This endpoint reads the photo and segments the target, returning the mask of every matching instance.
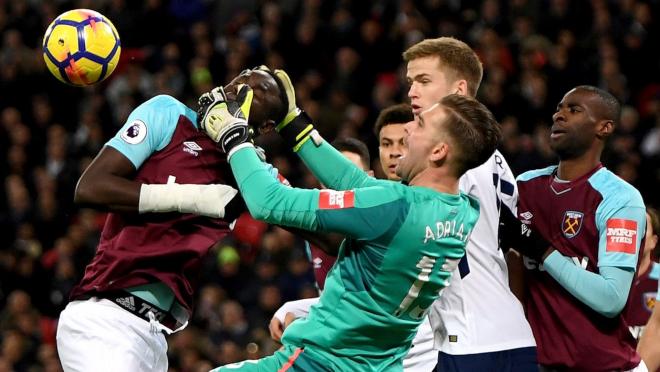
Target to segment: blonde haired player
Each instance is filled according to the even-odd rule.
[[[467,253],[453,274],[451,283],[433,305],[429,315],[435,334],[435,347],[439,349],[437,371],[495,370],[524,371],[537,371],[535,343],[530,326],[526,320],[522,306],[509,289],[507,269],[504,255],[498,244],[498,228],[501,208],[514,210],[518,195],[514,176],[505,159],[498,150],[493,155],[479,167],[469,170],[461,177],[459,186],[462,191],[479,199],[481,208],[480,216],[466,248]],[[444,96],[453,93],[475,97],[484,71],[475,52],[465,43],[454,38],[442,37],[435,39],[426,39],[414,45],[402,54],[407,64],[407,78],[410,85],[408,94],[414,114],[418,115]],[[423,342],[425,335],[419,333],[414,343]]]

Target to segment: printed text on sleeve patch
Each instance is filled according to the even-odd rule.
[[[354,191],[345,191],[325,190],[321,190],[319,196],[319,209],[335,209],[354,208]]]
[[[606,229],[606,236],[607,240],[606,247],[606,252],[617,252],[635,254],[636,252],[637,228],[637,222],[633,220],[621,219],[614,218],[607,221]]]

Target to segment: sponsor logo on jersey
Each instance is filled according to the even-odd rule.
[[[637,221],[624,219],[612,218],[607,221],[606,228],[606,252],[617,252],[633,254],[636,253]]]
[[[645,292],[642,299],[644,308],[650,313],[653,311],[656,301],[657,292]]]
[[[566,211],[564,214],[562,228],[563,233],[566,238],[570,239],[576,236],[580,232],[584,215],[582,212],[572,211]]]
[[[354,191],[345,191],[325,190],[321,190],[319,197],[319,209],[337,209],[354,208]]]
[[[313,265],[314,269],[320,269],[322,266],[323,260],[319,257],[315,257],[313,260]]]
[[[200,151],[203,149],[196,142],[192,141],[185,141],[187,142],[183,142],[183,151],[191,154],[195,156],[199,155],[198,151]]]
[[[147,129],[146,125],[143,121],[139,120],[134,120],[120,135],[121,139],[130,144],[138,144],[142,142],[146,137],[147,133]]]
[[[128,296],[130,297],[117,298],[116,301],[118,303],[131,311],[135,311],[135,304],[134,300],[132,296]]]
[[[533,217],[533,215],[531,212],[527,211],[520,214],[520,218],[525,221],[530,222]]]

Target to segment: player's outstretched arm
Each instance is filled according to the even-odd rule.
[[[401,185],[387,182],[385,186],[378,186],[357,189],[353,191],[313,190],[296,189],[284,186],[272,177],[255,151],[248,126],[249,109],[252,96],[250,87],[241,83],[237,88],[236,100],[229,100],[222,89],[203,95],[200,99],[200,125],[211,138],[218,143],[222,151],[226,153],[234,175],[244,200],[251,214],[255,218],[269,223],[293,227],[311,231],[340,233],[351,237],[369,239],[380,236],[391,227],[389,223],[400,217],[402,213],[396,213],[398,207],[403,210],[397,202],[403,203],[402,196],[394,188]],[[373,224],[377,219],[380,224]]]
[[[311,118],[296,105],[295,92],[292,82],[286,72],[282,70],[274,70],[273,74],[286,93],[288,112],[284,119],[277,125],[276,130],[292,150],[297,153],[319,181],[329,188],[337,190],[346,190],[354,188],[367,186],[372,179],[361,170],[349,161],[330,145],[324,141],[320,135],[314,128]]]

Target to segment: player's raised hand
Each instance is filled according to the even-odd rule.
[[[274,128],[292,148],[296,151],[309,139],[314,129],[312,122],[308,115],[297,106],[294,87],[287,73],[283,70],[278,69],[271,71],[267,66],[260,66],[259,69],[269,72],[277,82],[279,86],[284,92],[286,99],[287,113]]]
[[[207,134],[212,139],[219,144],[224,153],[229,154],[234,147],[240,144],[250,141],[251,136],[247,121],[249,116],[250,108],[252,103],[253,93],[252,89],[246,84],[241,84],[237,86],[236,98],[230,99],[222,87],[215,88],[210,92],[203,94],[198,101],[198,122],[200,126]]]

